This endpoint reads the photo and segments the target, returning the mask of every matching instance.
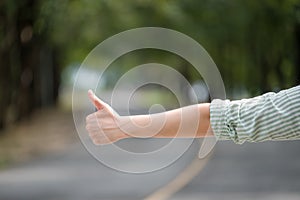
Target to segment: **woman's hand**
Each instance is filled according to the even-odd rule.
[[[94,144],[99,145],[106,144],[110,144],[117,141],[121,139],[127,138],[129,137],[127,134],[123,133],[121,129],[120,130],[121,120],[122,117],[117,114],[110,106],[101,100],[90,90],[89,89],[88,94],[89,98],[98,111],[87,116],[86,119],[86,128]]]

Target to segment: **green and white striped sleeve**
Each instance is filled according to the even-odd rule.
[[[215,135],[218,140],[232,140],[236,143],[241,144],[246,141],[251,142],[259,142],[269,140],[293,140],[300,139],[300,85],[286,90],[283,90],[278,93],[270,92],[258,97],[234,101],[224,100],[213,100],[210,106],[210,120],[212,129]]]

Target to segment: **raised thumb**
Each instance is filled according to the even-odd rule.
[[[104,107],[104,103],[96,96],[92,90],[89,90],[88,93],[89,98],[95,107],[99,110],[103,109]]]

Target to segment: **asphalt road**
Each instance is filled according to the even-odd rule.
[[[252,144],[236,145],[231,142],[219,142],[216,147],[214,154],[206,166],[197,177],[182,190],[174,196],[178,199],[197,199],[196,197],[202,197],[198,199],[269,199],[275,200],[284,199],[300,199],[300,160],[299,156],[300,148],[300,141],[288,142],[267,142],[256,144]]]
[[[197,153],[198,144],[194,143],[184,156],[172,165],[159,171],[139,175],[122,173],[111,169],[99,163],[86,151],[79,141],[63,152],[49,155],[21,164],[0,172],[0,200],[79,200],[118,199],[127,200],[142,199],[167,183],[189,163]],[[236,145],[231,142],[218,142],[214,152],[204,169],[185,187],[174,195],[171,199],[185,199],[189,200],[200,199],[284,199],[300,199],[300,142],[268,142],[257,144]],[[123,146],[133,147],[138,141],[132,140],[123,142]],[[126,158],[115,157],[122,162],[126,162]],[[148,163],[130,163],[142,166]],[[136,148],[143,148],[141,145]]]
[[[133,174],[123,173],[109,168],[103,165],[93,158],[84,148],[80,143],[74,145],[64,152],[56,155],[49,155],[44,157],[0,172],[0,199],[11,200],[23,199],[34,200],[42,199],[45,200],[55,199],[68,200],[120,199],[141,199],[166,183],[179,173],[194,155],[196,145],[192,146],[191,150],[175,164],[162,170],[156,172],[137,175]],[[128,144],[128,146],[132,146],[137,142],[132,140],[123,142]],[[115,155],[120,162],[127,162],[126,157],[120,158]],[[135,163],[142,167],[148,163]]]

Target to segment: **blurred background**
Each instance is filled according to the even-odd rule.
[[[154,1],[146,0],[120,1],[98,0],[1,0],[0,5],[0,199],[140,199],[156,194],[152,199],[226,199],[299,199],[300,191],[300,176],[299,141],[287,142],[236,145],[231,142],[219,142],[214,151],[208,158],[201,161],[190,172],[195,178],[191,181],[178,180],[179,187],[167,187],[163,191],[157,190],[163,188],[192,162],[199,148],[197,140],[191,147],[176,163],[158,172],[140,175],[125,174],[107,168],[95,161],[85,150],[78,138],[72,118],[72,89],[76,74],[83,60],[94,47],[110,36],[129,29],[147,26],[163,27],[179,31],[193,38],[206,49],[220,70],[226,89],[227,97],[231,99],[245,98],[271,91],[277,91],[300,84],[300,2],[296,0],[229,1],[219,0]],[[179,71],[191,84],[197,93],[198,102],[209,102],[210,98],[201,76],[186,60],[168,52],[152,49],[131,52],[119,58],[106,71],[97,95],[105,99],[121,76],[135,66],[146,63],[155,62],[168,65]],[[167,109],[178,108],[178,101],[174,95],[164,87],[147,85],[137,92],[136,99],[131,106],[134,113],[145,113],[151,105],[159,103]],[[120,146],[127,146],[143,151],[144,145],[138,145],[140,139],[130,141],[121,141]],[[94,72],[100,69],[97,65],[84,72],[88,78],[94,79]],[[181,97],[188,106],[190,92],[183,88]],[[86,101],[86,91],[85,82],[81,81],[82,99]],[[148,145],[154,145],[162,141],[149,139]]]

